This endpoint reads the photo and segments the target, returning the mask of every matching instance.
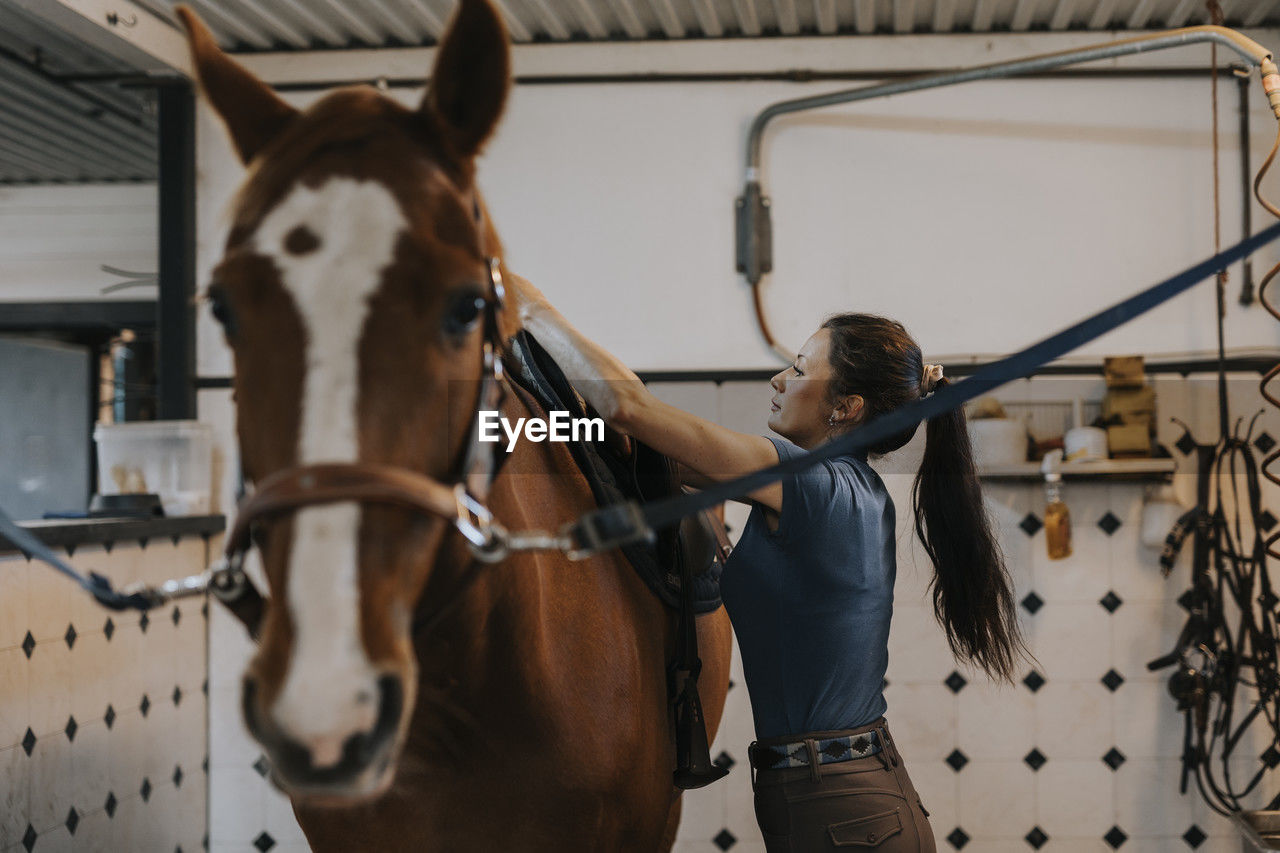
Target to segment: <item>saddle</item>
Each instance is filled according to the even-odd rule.
[[[654,541],[621,546],[621,550],[651,591],[668,607],[678,611],[675,653],[667,668],[669,718],[675,733],[676,761],[672,784],[681,789],[700,788],[726,776],[728,770],[712,762],[697,682],[701,669],[696,633],[696,613],[713,611],[721,605],[719,579],[731,548],[721,519],[705,511],[684,517],[676,530],[669,527],[655,533]],[[645,502],[681,493],[677,463],[637,440],[624,436],[606,425],[604,442],[568,442],[568,447],[600,506],[631,500]],[[509,343],[515,383],[536,399],[546,412],[565,411],[573,418],[589,417],[588,408],[547,352],[522,328]]]
[[[693,577],[693,605],[695,614],[713,611],[721,605],[719,582],[725,560],[731,547],[723,524],[715,514],[705,511],[683,518],[677,530],[670,527],[656,532],[655,543],[642,542],[621,546],[623,553],[650,590],[670,609],[681,608],[682,570],[687,564]],[[623,435],[606,424],[604,442],[567,442],[567,447],[600,506],[634,500],[643,502],[681,494],[677,463],[642,442]],[[567,411],[573,419],[597,416],[576,392],[552,357],[528,332],[522,329],[512,338],[508,349],[514,361],[509,376],[536,399],[545,411]]]

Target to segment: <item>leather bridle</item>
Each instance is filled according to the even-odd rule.
[[[505,373],[497,318],[507,299],[499,258],[485,252],[484,261],[489,275],[484,300],[483,374],[477,404],[471,420],[469,445],[451,483],[403,467],[361,462],[329,462],[296,466],[267,475],[239,504],[235,521],[226,537],[223,557],[207,572],[209,589],[254,631],[262,601],[242,565],[251,546],[253,525],[303,508],[341,502],[375,503],[399,506],[448,521],[464,536],[473,555],[482,562],[499,562],[515,551],[559,550],[575,561],[620,544],[654,537],[652,531],[639,524],[635,504],[619,505],[611,515],[623,514],[623,529],[593,513],[568,523],[555,532],[536,530],[510,532],[495,519],[485,502],[499,467],[499,443],[480,441],[481,411],[497,411],[505,398]],[[484,240],[484,219],[478,201],[472,202],[479,238]],[[252,616],[243,615],[246,600],[252,603]]]

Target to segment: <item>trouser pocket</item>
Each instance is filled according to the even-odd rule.
[[[903,822],[900,807],[892,810],[827,825],[827,833],[833,846],[839,848],[875,848],[890,839],[901,834],[903,830]]]

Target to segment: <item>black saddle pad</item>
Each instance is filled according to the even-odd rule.
[[[681,560],[691,560],[694,574],[694,610],[699,613],[713,611],[721,605],[719,582],[723,567],[709,520],[701,513],[685,517],[678,528],[670,527],[657,531],[654,543],[634,543],[620,547],[645,584],[669,607],[679,609]],[[569,441],[566,445],[589,484],[598,505],[605,506],[630,500],[645,501],[680,493],[677,469],[673,461],[639,441],[631,439],[632,453],[628,459],[605,442]],[[511,340],[510,351],[516,363],[509,366],[509,377],[534,396],[549,414],[552,410],[567,411],[571,418],[593,417],[554,360],[529,332],[521,330]]]

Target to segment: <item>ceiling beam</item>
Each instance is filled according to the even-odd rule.
[[[128,0],[11,0],[14,4],[57,29],[138,70],[152,73],[179,72],[189,75],[192,70],[186,40],[183,34],[142,7]]]

